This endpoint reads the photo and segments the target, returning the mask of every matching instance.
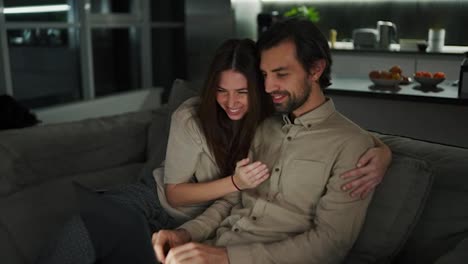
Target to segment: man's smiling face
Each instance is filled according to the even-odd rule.
[[[307,73],[297,59],[296,54],[296,50],[294,42],[290,41],[284,41],[279,44],[269,49],[262,51],[261,56],[261,69],[265,79],[265,86],[266,92],[270,94],[272,98],[275,107],[278,112],[287,113],[292,113],[296,116],[300,116],[303,112],[301,108],[311,95],[312,91],[312,81],[309,74]]]

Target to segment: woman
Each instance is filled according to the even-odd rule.
[[[262,78],[259,68],[259,60],[254,41],[246,40],[229,40],[223,43],[216,52],[203,88],[200,98],[192,98],[181,105],[173,114],[166,158],[165,167],[154,170],[154,178],[145,179],[144,183],[139,183],[101,195],[108,201],[98,208],[86,207],[65,229],[51,253],[44,259],[43,263],[60,263],[65,257],[72,261],[67,263],[93,263],[97,260],[110,263],[123,262],[139,263],[139,259],[126,259],[125,251],[138,250],[142,262],[153,254],[150,242],[147,248],[131,248],[139,243],[130,239],[149,239],[152,233],[163,228],[172,228],[196,216],[205,210],[212,201],[234,192],[256,187],[269,177],[268,168],[259,161],[253,162],[246,158],[256,128],[272,111],[271,100],[264,91]],[[361,160],[363,167],[350,172],[346,176],[364,173],[366,175],[349,184],[360,186],[357,193],[362,193],[371,188],[380,181],[390,160],[387,147],[381,144],[379,148],[370,149]],[[140,235],[135,235],[131,225],[148,225],[148,230]],[[218,204],[223,207],[221,218],[225,216],[231,211],[229,205]],[[81,247],[75,246],[78,239]]]
[[[200,97],[191,99],[182,104],[173,114],[164,170],[164,181],[160,170],[156,170],[158,193],[163,207],[178,220],[186,221],[201,213],[214,200],[232,192],[255,187],[268,178],[268,170],[264,164],[257,162],[248,165],[249,161],[246,157],[256,128],[261,121],[272,112],[271,101],[264,91],[262,78],[258,68],[259,63],[254,42],[250,40],[228,40],[220,47],[216,53]],[[239,173],[234,173],[237,167]],[[232,175],[232,177],[219,177]],[[164,196],[164,184],[166,192]]]

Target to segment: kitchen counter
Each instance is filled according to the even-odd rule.
[[[383,53],[394,53],[392,54],[399,53],[408,54],[408,53],[412,54],[431,55],[461,55],[466,52],[468,52],[468,46],[461,46],[445,45],[441,52],[422,52],[418,51],[416,46],[413,50],[404,50],[400,49],[400,44],[390,44],[389,50],[375,49],[355,49],[352,42],[336,42],[334,48],[332,48],[332,53],[333,51],[342,52],[367,52],[376,53],[374,52]]]
[[[371,97],[388,99],[425,102],[448,104],[464,105],[468,106],[468,99],[464,99],[458,98],[458,86],[453,86],[454,80],[446,80],[434,87],[425,87],[416,82],[405,85],[399,85],[394,87],[380,86],[376,86],[367,78],[352,78],[334,77],[332,80],[332,85],[324,90],[326,94],[333,94],[354,96]]]

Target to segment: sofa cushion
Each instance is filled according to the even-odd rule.
[[[96,190],[105,190],[115,188],[119,186],[127,185],[132,183],[136,181],[139,173],[143,169],[144,163],[137,162],[121,166],[97,171],[75,175],[70,176],[68,180],[77,182],[91,189]]]
[[[198,88],[199,84],[195,84],[195,83],[192,84],[184,80],[180,79],[176,79],[173,83],[173,84],[170,95],[168,104],[172,112],[176,109],[186,100],[190,98],[198,95]]]
[[[186,100],[192,97],[197,96],[198,92],[194,89],[191,88],[189,83],[181,79],[176,79],[173,83],[168,104],[155,110],[153,113],[153,117],[148,132],[148,154],[147,152],[148,159],[141,173],[140,178],[144,179],[152,179],[152,172],[154,169],[159,167],[165,158],[168,138],[172,113]]]
[[[140,178],[144,181],[148,180],[148,179],[152,180],[152,172],[154,169],[159,167],[165,158],[168,136],[169,132],[170,118],[169,120],[170,112],[170,108],[166,105],[154,111],[152,120],[148,130],[148,141],[147,156],[147,160],[143,168],[140,173]]]
[[[17,130],[6,131],[1,133],[0,142],[0,166],[1,170],[0,181],[0,196],[4,196],[25,186],[42,182],[51,179],[116,167],[136,162],[146,161],[147,131],[151,117],[150,111],[95,119],[84,120],[77,122],[56,124]]]
[[[442,256],[455,247],[468,235],[468,161],[468,149],[432,143],[401,137],[384,135],[380,137],[396,154],[400,153],[424,160],[432,167],[434,183],[425,207],[417,224],[398,258],[399,263],[434,263],[436,259]]]
[[[400,154],[394,154],[392,163],[387,172],[382,182],[375,191],[373,199],[369,207],[364,225],[358,238],[354,246],[348,255],[346,263],[387,263],[397,254],[404,244],[415,225],[422,211],[432,183],[432,173],[427,163],[421,160]]]
[[[35,257],[39,255],[41,248],[45,245],[44,241],[49,241],[54,234],[62,227],[65,221],[69,219],[70,215],[77,212],[77,208],[75,193],[71,183],[73,181],[78,182],[92,189],[106,189],[127,184],[134,181],[142,167],[142,163],[137,163],[95,172],[71,176],[31,186],[1,199],[0,200],[0,207],[2,210],[0,216],[0,222],[10,234],[11,241],[10,243],[18,248],[19,252],[6,252],[7,259],[12,258],[16,255],[23,256],[28,259],[27,263],[33,263]]]

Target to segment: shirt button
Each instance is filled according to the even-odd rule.
[[[256,216],[252,216],[252,220],[255,221],[257,220],[257,217]]]
[[[307,124],[307,127],[310,128],[311,126],[311,124]]]
[[[291,141],[292,139],[289,135],[287,138],[288,141]]]
[[[234,229],[235,232],[239,232],[239,229],[237,228]]]
[[[281,170],[279,168],[275,168],[275,171],[278,172]]]

